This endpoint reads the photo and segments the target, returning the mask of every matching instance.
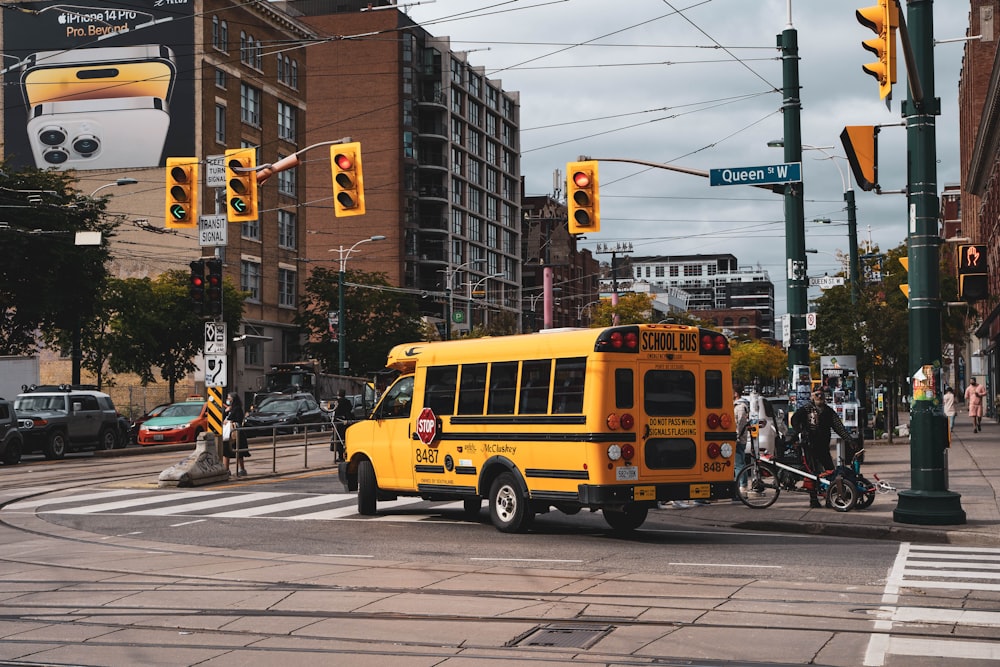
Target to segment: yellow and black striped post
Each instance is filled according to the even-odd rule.
[[[218,436],[222,434],[222,425],[224,408],[223,397],[223,387],[212,386],[207,388],[208,396],[207,420],[209,430]]]

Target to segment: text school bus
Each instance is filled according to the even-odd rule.
[[[367,419],[350,426],[346,436],[347,460],[339,465],[339,478],[348,490],[358,492],[358,510],[363,515],[375,515],[377,502],[403,495],[433,500],[464,500],[467,513],[478,514],[483,497],[488,499],[491,520],[501,532],[525,530],[535,515],[555,508],[567,514],[601,510],[608,524],[618,531],[638,528],[658,501],[732,498],[734,438],[729,340],[719,332],[676,324],[648,324],[595,329],[563,329],[516,336],[398,345],[389,352],[387,366],[401,372]]]

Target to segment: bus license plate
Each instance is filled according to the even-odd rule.
[[[691,484],[689,490],[689,498],[694,499],[708,499],[711,497],[710,484]]]
[[[637,466],[620,466],[616,468],[616,481],[638,481],[638,470]]]

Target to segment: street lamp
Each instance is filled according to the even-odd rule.
[[[578,326],[582,324],[582,313],[587,310],[592,306],[598,304],[602,300],[598,299],[579,306],[577,308],[577,322]],[[591,319],[592,322],[592,316]]]
[[[478,258],[463,263],[453,268],[449,266],[441,271],[445,272],[445,283],[447,299],[446,328],[445,340],[451,340],[451,321],[454,308],[454,299],[453,295],[454,289],[454,276],[462,269],[473,264],[486,262],[486,258]]]
[[[346,328],[344,298],[344,289],[346,266],[347,261],[350,256],[359,245],[369,242],[385,240],[385,235],[374,235],[368,238],[360,240],[347,249],[342,245],[337,249],[330,249],[329,252],[338,252],[339,265],[338,282],[338,374],[345,374],[345,357],[346,337],[345,332]]]
[[[497,273],[485,276],[480,279],[473,284],[472,280],[465,282],[468,287],[467,316],[466,323],[471,333],[472,326],[472,307],[473,293],[479,285],[485,283],[488,279],[493,278],[501,277],[505,274],[502,272]]]
[[[137,184],[139,181],[136,179],[128,177],[124,177],[116,180],[116,181],[102,185],[97,188],[90,194],[90,198],[92,198],[101,190],[109,187],[129,185]]]

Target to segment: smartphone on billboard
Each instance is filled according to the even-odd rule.
[[[164,45],[139,45],[119,47],[102,47],[61,51],[43,51],[35,53],[24,60],[21,66],[21,86],[27,108],[31,109],[39,104],[113,98],[160,98],[169,104],[176,76],[176,66],[173,52]]]
[[[169,112],[165,99],[153,96],[101,99],[80,99],[69,101],[45,102],[32,107],[27,125],[28,136],[36,166],[43,169],[50,167],[84,169],[103,169],[154,166],[160,162],[170,123]]]

